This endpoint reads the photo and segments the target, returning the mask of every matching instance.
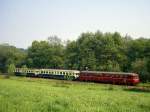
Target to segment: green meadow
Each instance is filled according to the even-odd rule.
[[[65,81],[61,80],[41,79],[34,78],[16,77],[5,78],[1,76],[0,77],[0,112],[150,112],[150,92],[135,91],[131,91],[124,89],[126,88],[125,86],[121,86],[105,84],[77,82]]]

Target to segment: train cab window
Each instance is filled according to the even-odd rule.
[[[127,78],[129,76],[126,75],[123,77]]]
[[[132,76],[128,76],[127,78],[132,78]]]
[[[138,76],[133,76],[134,79],[138,79]]]

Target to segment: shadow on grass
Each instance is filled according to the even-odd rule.
[[[109,85],[105,85],[107,86],[101,90],[111,91],[115,90],[115,86],[111,84],[107,84]]]
[[[64,81],[59,81],[61,82],[57,82],[52,86],[55,87],[60,87],[69,88],[70,85],[71,84]]]
[[[150,110],[150,106],[148,105],[142,104],[137,105],[142,109],[149,111]]]
[[[126,87],[122,89],[125,91],[138,92],[149,92],[150,94],[150,88],[142,87]]]

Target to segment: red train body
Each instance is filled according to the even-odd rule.
[[[129,73],[115,72],[105,72],[89,71],[81,71],[80,73],[79,80],[82,81],[86,81],[99,82],[104,83],[119,84],[124,84],[131,85],[135,85],[140,82],[139,79],[138,74],[133,73]]]

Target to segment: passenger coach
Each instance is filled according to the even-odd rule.
[[[79,75],[80,71],[74,70],[70,70],[54,69],[32,69],[16,68],[15,73],[17,75],[24,75],[28,77],[32,77],[47,78],[55,79],[68,80],[73,80],[78,79],[76,78],[80,76]]]
[[[132,73],[116,72],[106,72],[90,71],[81,71],[80,73],[79,80],[82,81],[89,81],[98,82],[105,83],[120,84],[134,85],[138,83],[139,83],[139,79],[138,74]]]

